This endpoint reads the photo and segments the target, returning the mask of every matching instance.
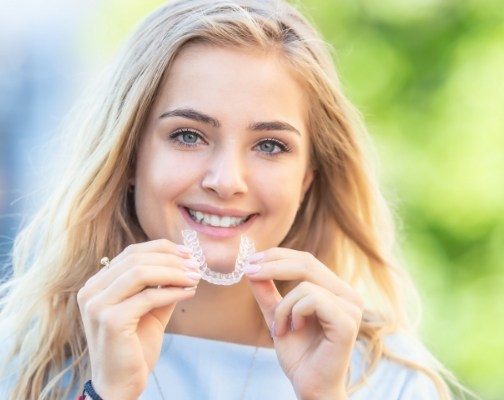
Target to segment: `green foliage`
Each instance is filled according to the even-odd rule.
[[[363,113],[379,153],[382,180],[387,197],[394,203],[402,223],[401,239],[411,271],[420,289],[424,305],[422,335],[432,351],[466,384],[486,399],[500,399],[504,397],[501,362],[504,358],[504,336],[500,333],[504,326],[504,283],[502,251],[504,247],[504,86],[501,79],[504,69],[504,8],[501,1],[407,1],[313,1],[304,1],[302,5],[335,49],[334,56],[347,94]]]

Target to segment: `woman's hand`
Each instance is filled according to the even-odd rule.
[[[149,372],[153,369],[160,353],[164,332],[177,302],[194,296],[195,288],[201,277],[197,270],[197,263],[191,259],[187,249],[164,239],[129,245],[124,251],[111,261],[109,268],[102,269],[92,276],[78,292],[77,297],[88,346],[92,372],[92,382],[98,394],[106,400],[119,399],[137,399],[145,388]]]
[[[330,399],[335,400],[346,399],[345,385],[353,348],[358,334],[363,310],[363,302],[359,295],[350,285],[338,278],[336,274],[309,253],[285,248],[273,248],[256,255],[251,265],[252,271],[247,273],[252,290],[273,336],[275,347],[280,364],[291,382],[298,397],[303,400],[314,399]],[[301,282],[283,298],[275,287],[273,280],[282,280]],[[256,265],[261,267],[257,272],[253,270]]]

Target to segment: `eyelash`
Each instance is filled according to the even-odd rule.
[[[198,145],[196,143],[192,144],[179,140],[178,138],[185,133],[191,133],[197,136],[197,138],[202,140],[206,143],[203,138],[201,133],[193,129],[186,128],[176,130],[169,135],[169,139],[177,145],[187,148],[192,148]],[[292,151],[290,147],[277,139],[269,137],[271,138],[265,138],[255,145],[255,147],[263,143],[269,142],[272,143],[280,148],[280,151],[275,153],[265,152],[260,152],[269,157],[274,157],[284,153],[288,153]]]

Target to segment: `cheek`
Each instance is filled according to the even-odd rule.
[[[289,231],[295,219],[298,208],[301,190],[301,183],[294,177],[298,175],[293,171],[270,168],[267,174],[255,177],[260,179],[254,180],[254,190],[261,205],[262,223],[258,225],[259,230],[253,237],[257,250],[259,251],[278,246],[282,243]]]
[[[262,169],[262,174],[255,174],[254,179],[254,189],[262,201],[265,213],[278,219],[278,224],[288,224],[292,223],[298,209],[301,196],[302,186],[302,182],[304,174],[304,170],[299,163],[290,163],[283,165],[273,165],[268,168]]]
[[[136,212],[141,226],[149,238],[167,237],[172,240],[178,240],[178,230],[173,226],[174,214],[178,215],[176,204],[179,197],[198,186],[197,184],[201,168],[195,160],[187,163],[187,157],[181,157],[171,152],[161,151],[163,147],[158,147],[160,151],[152,151],[147,154],[139,154],[136,171],[135,204]]]
[[[136,180],[139,191],[151,197],[157,197],[165,200],[176,196],[198,180],[201,169],[196,159],[181,156],[175,152],[160,152],[152,153],[140,161],[137,170]]]

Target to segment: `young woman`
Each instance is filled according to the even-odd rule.
[[[13,254],[13,276],[2,288],[1,322],[5,356],[0,393],[7,399],[76,399],[86,382],[85,398],[124,399],[451,399],[445,376],[450,376],[415,337],[412,311],[405,306],[414,289],[395,256],[393,217],[379,191],[364,130],[357,115],[341,91],[327,47],[303,16],[283,1],[245,0],[182,0],[157,8],[134,32],[91,104],[81,109],[70,134],[75,152],[58,189],[30,224],[17,236]],[[209,268],[227,274],[234,268],[242,233],[252,240],[258,252],[249,257],[243,278],[235,285],[216,285],[201,279],[201,268],[181,241],[184,228],[196,231]]]

